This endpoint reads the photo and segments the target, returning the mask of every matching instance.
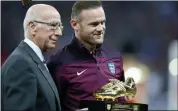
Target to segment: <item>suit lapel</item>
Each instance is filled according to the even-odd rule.
[[[37,65],[39,66],[38,67],[43,74],[46,79],[50,85],[52,89],[56,96],[58,102],[60,105],[60,102],[58,92],[55,84],[52,77],[51,76],[49,72],[49,70],[48,72],[44,64],[42,63]]]
[[[59,106],[58,107],[60,108],[60,102],[58,92],[55,84],[52,77],[51,76],[49,72],[49,70],[48,72],[45,66],[38,56],[36,54],[31,48],[31,47],[26,44],[26,43],[22,41],[19,45],[20,48],[22,48],[28,52],[33,59],[38,65],[38,67],[48,82],[54,93],[57,99],[58,104]]]

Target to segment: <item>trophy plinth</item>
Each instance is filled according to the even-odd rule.
[[[98,101],[92,100],[83,100],[82,102],[81,100],[80,108],[88,108],[88,111],[148,111],[148,106],[147,104],[133,103],[122,103],[111,101],[100,101],[96,100]]]

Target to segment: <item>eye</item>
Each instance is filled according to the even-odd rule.
[[[95,26],[96,26],[100,23],[97,22],[95,22],[90,25]]]
[[[102,25],[106,24],[105,23],[105,21],[101,22]]]
[[[102,22],[94,22],[90,24],[95,27],[99,25],[99,24],[104,25],[105,25],[105,21],[100,21]]]
[[[57,23],[50,23],[50,26],[55,27],[59,24]]]

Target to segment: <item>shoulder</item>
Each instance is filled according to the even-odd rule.
[[[58,50],[47,59],[47,63],[48,65],[51,64],[59,65],[62,61],[67,61],[68,58],[72,58],[70,57],[74,55],[71,53],[75,52],[75,48],[74,50],[73,47],[72,48],[71,43]]]
[[[32,63],[32,58],[26,53],[21,50],[20,51],[17,47],[8,57],[2,66],[3,67],[12,67],[16,68],[21,69],[25,67],[26,67]]]
[[[67,57],[69,54],[69,50],[68,45],[64,46],[63,48],[58,50],[47,59],[47,66],[51,73],[53,71],[60,66],[61,66],[62,62],[63,61],[67,59],[69,57]]]
[[[61,58],[65,55],[67,47],[66,45],[64,48],[63,46],[63,48],[58,50],[50,56],[47,60],[47,64],[58,64],[61,60]]]
[[[5,62],[2,66],[2,75],[6,76],[10,75],[8,76],[18,76],[23,74],[26,73],[27,70],[28,72],[31,71],[32,73],[33,66],[34,68],[32,61],[31,59],[30,61],[30,58],[19,53],[12,53]]]

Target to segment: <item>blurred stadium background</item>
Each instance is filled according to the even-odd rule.
[[[113,46],[117,48],[121,53],[124,59],[124,65],[125,73],[126,77],[131,76],[134,78],[137,83],[138,90],[137,94],[135,98],[128,102],[134,102],[145,103],[149,105],[149,110],[177,110],[178,91],[177,72],[177,62],[178,32],[178,2],[172,1],[111,1],[104,1],[103,3],[106,15],[107,20],[106,25],[107,27],[105,39],[105,43]],[[74,1],[44,1],[46,2],[38,1],[32,1],[29,5],[23,6],[21,1],[2,1],[1,4],[1,66],[8,56],[20,42],[20,41],[24,39],[23,26],[23,20],[26,12],[29,6],[33,4],[39,3],[43,3],[53,5],[60,13],[62,17],[62,21],[64,26],[64,31],[63,36],[58,42],[58,47],[50,52],[46,53],[45,56],[46,59],[53,53],[57,50],[60,49],[71,41],[73,33],[73,31],[70,25],[70,19],[71,9]]]

